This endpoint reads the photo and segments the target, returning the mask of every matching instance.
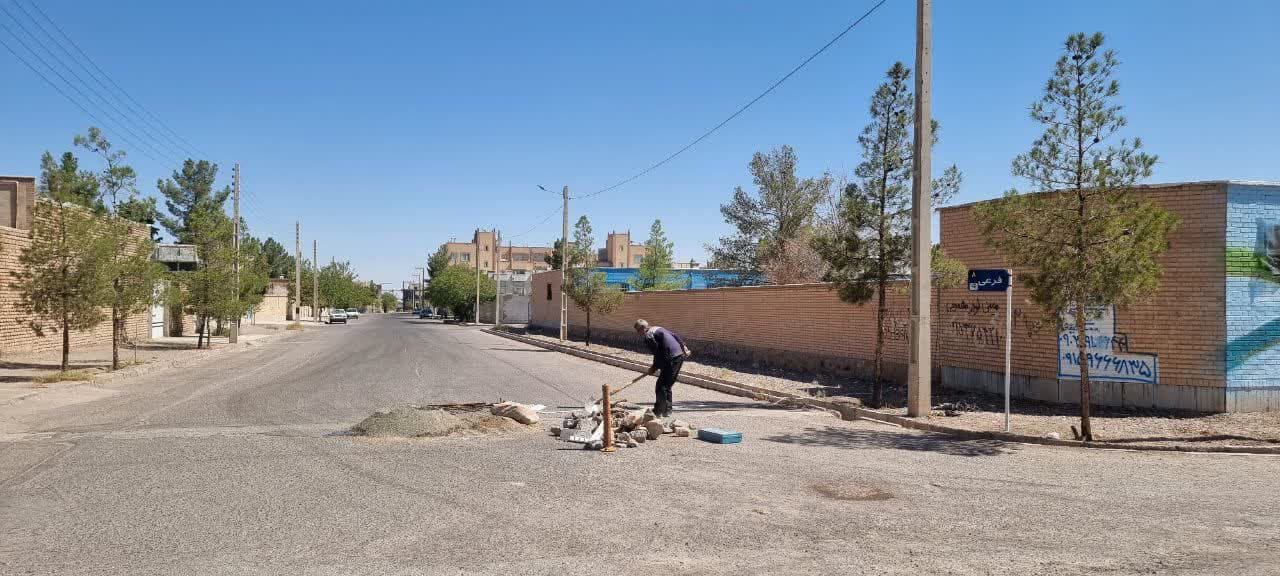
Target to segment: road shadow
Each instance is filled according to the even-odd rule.
[[[488,348],[485,350],[494,351],[523,352],[537,352],[539,353],[556,352],[552,350],[537,348],[501,348],[495,347],[493,348]]]
[[[1156,442],[1174,442],[1185,443],[1231,441],[1243,441],[1273,444],[1280,444],[1280,440],[1274,439],[1228,434],[1213,434],[1215,435],[1191,436],[1161,436],[1108,438],[1097,442],[1102,443],[1133,443]]]
[[[861,429],[828,427],[819,428],[806,428],[803,432],[792,434],[781,434],[763,438],[761,440],[785,444],[816,447],[830,447],[846,449],[862,449],[873,448],[931,452],[953,456],[975,457],[984,456],[997,456],[1012,453],[1016,446],[997,440],[962,440],[931,433],[915,434],[911,433]]]
[[[60,370],[61,363],[57,359],[46,363],[0,361],[0,370],[51,370],[55,371]],[[89,362],[69,363],[68,370],[76,370],[98,368],[110,366],[110,361],[91,361]]]

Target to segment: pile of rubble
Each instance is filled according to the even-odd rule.
[[[657,440],[663,435],[673,435],[677,437],[690,437],[696,435],[696,428],[680,419],[665,423],[656,417],[652,410],[624,401],[612,403],[610,414],[614,432],[614,445],[634,448],[647,441]],[[549,433],[563,440],[584,444],[584,449],[603,449],[605,438],[604,417],[599,404],[591,404],[578,411],[574,411],[564,418],[559,426],[550,426]]]

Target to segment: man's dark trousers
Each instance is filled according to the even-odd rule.
[[[672,390],[682,366],[684,355],[668,359],[661,367],[655,388],[655,395],[654,414],[659,417],[668,417],[672,415],[673,399]]]

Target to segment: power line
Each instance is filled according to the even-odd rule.
[[[186,146],[179,145],[178,147],[188,151],[195,152],[194,156],[201,157],[208,157],[205,154],[171,128],[147,108],[135,99],[96,63],[59,25],[32,0],[26,0],[76,51],[87,62],[128,101],[137,106],[136,110],[126,102],[122,101],[123,103],[141,117],[143,115],[138,113],[139,109],[151,118],[155,124],[172,134],[173,138],[169,138],[162,130],[155,130],[177,145],[179,141]]]
[[[557,214],[561,213],[562,208],[558,205],[541,220],[531,228],[517,234],[507,236],[508,240],[520,237],[533,231],[548,221],[552,217]]]
[[[573,199],[584,199],[593,197],[618,188],[644,176],[671,161],[707,138],[769,94],[833,45],[888,1],[881,0],[824,45],[758,95],[716,125],[673,153],[635,174],[604,188],[588,194],[576,197]]]
[[[35,49],[28,45],[7,26],[0,25],[21,45],[51,71],[89,103],[117,123],[121,129],[136,140],[161,156],[166,156],[165,152],[160,150],[145,139],[137,135],[128,125],[127,121],[117,119],[104,108],[100,106],[76,84],[72,82],[50,63]],[[46,53],[95,95],[110,106],[114,107],[80,76],[48,47],[42,39],[34,33],[4,5],[0,3],[0,9],[30,38]],[[166,162],[138,148],[145,154],[159,162]]]
[[[87,83],[78,73],[59,58],[40,41],[41,45],[78,80],[119,115],[121,119],[128,121],[148,137],[171,153],[175,151],[171,145],[155,135],[152,127],[131,117],[137,113],[123,111],[111,100],[126,104],[117,97],[87,68],[77,60],[73,54],[18,0],[14,0],[13,4],[65,55],[69,61],[81,70],[95,83],[102,88],[111,99],[106,98],[103,94]],[[178,150],[177,157],[186,156],[185,151]]]
[[[20,54],[6,41],[4,37],[0,37],[0,43],[24,65],[43,80],[65,98],[97,123],[107,126],[105,122],[70,95],[58,85]],[[139,150],[145,155],[163,164],[163,161],[156,158],[144,150]],[[0,24],[9,34],[13,38],[12,32],[2,24]],[[122,138],[126,144],[131,144],[132,141]]]

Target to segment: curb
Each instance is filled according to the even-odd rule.
[[[1012,433],[962,429],[863,408],[859,399],[817,399],[710,377],[681,374],[678,378],[680,382],[733,395],[771,402],[776,404],[801,406],[821,409],[835,414],[844,420],[862,419],[917,430],[942,434],[965,440],[993,440],[1007,442],[1066,447],[1163,452],[1213,453],[1280,455],[1280,446],[1198,446],[1182,444],[1168,445],[1150,445],[1130,443],[1092,442],[1046,438]],[[593,352],[492,329],[483,329],[484,332],[546,349],[552,350],[630,370],[642,372],[648,370],[648,365],[606,354]]]

